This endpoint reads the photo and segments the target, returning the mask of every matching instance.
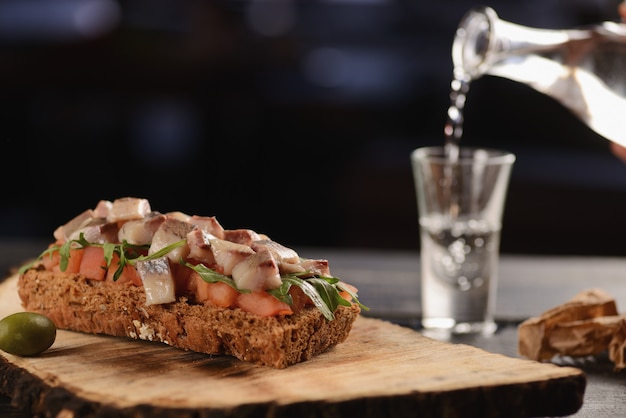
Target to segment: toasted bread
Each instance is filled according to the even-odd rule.
[[[212,354],[224,354],[231,355],[241,360],[276,368],[283,368],[311,358],[344,341],[360,311],[358,305],[340,306],[335,313],[335,320],[328,321],[317,308],[309,306],[292,315],[261,317],[238,308],[223,308],[200,304],[191,304],[183,297],[172,303],[145,305],[145,294],[141,288],[130,284],[122,285],[104,281],[91,280],[79,274],[65,274],[32,268],[20,276],[18,283],[19,294],[25,309],[43,314],[51,318],[58,328],[88,333],[101,334],[160,342],[183,349]]]

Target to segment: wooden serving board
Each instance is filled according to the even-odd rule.
[[[444,343],[426,337],[415,331],[377,319],[362,317],[357,320],[347,341],[312,360],[280,370],[248,364],[226,356],[211,356],[172,348],[163,344],[104,336],[89,335],[59,330],[53,347],[37,357],[25,358],[0,352],[0,391],[34,414],[42,416],[189,417],[368,417],[559,416],[572,414],[581,407],[586,383],[585,375],[579,369],[541,363],[494,354],[466,345]],[[16,276],[0,284],[0,317],[22,310],[16,291]]]

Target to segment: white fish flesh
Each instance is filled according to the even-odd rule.
[[[146,305],[160,304],[173,302],[176,300],[175,291],[175,282],[170,267],[168,257],[161,257],[156,259],[139,261],[136,264],[136,268],[142,280],[146,295]]]
[[[231,242],[229,241],[217,239],[211,239],[210,241],[212,250],[216,263],[222,268],[225,275],[231,275],[233,267],[245,259],[256,252],[248,246]]]
[[[171,218],[167,218],[161,224],[154,235],[148,253],[153,254],[168,246],[186,238],[188,233],[194,229],[194,226],[185,222]],[[178,262],[181,258],[185,258],[189,252],[189,248],[187,244],[176,248],[167,254],[167,257],[174,262]]]
[[[141,219],[126,221],[119,230],[118,237],[119,242],[123,242],[125,239],[129,244],[136,245],[149,245],[152,243],[155,233],[166,220],[166,216],[157,212],[151,212]]]
[[[234,266],[232,270],[232,277],[236,284],[241,289],[246,289],[256,291],[278,288],[282,283],[279,271],[278,265],[271,252],[267,251],[261,251],[249,256],[239,263]]]
[[[195,229],[188,233],[186,238],[189,249],[188,257],[206,264],[209,265],[216,263],[211,244],[211,241],[217,238],[201,229]]]
[[[151,212],[150,202],[146,199],[127,197],[125,198],[120,198],[113,201],[107,217],[107,222],[115,222],[141,219],[149,213]]]

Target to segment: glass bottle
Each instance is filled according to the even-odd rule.
[[[452,47],[455,80],[466,83],[486,75],[498,76],[525,84],[544,94],[548,95],[570,110],[593,130],[609,140],[626,146],[626,44],[626,25],[614,22],[603,22],[596,25],[572,29],[560,30],[533,28],[501,20],[493,9],[486,7],[471,9],[460,22]]]

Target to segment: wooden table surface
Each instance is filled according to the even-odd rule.
[[[626,312],[626,258],[506,255],[501,258],[496,316],[499,326],[497,333],[490,337],[475,336],[454,338],[451,342],[469,344],[492,352],[514,357],[520,357],[517,353],[517,325],[526,318],[537,315],[546,310],[567,300],[580,291],[592,287],[602,288],[615,297],[619,312]],[[418,253],[381,250],[333,249],[306,248],[298,250],[302,256],[326,258],[330,261],[331,273],[358,287],[361,301],[372,309],[364,315],[385,319],[419,330],[420,301],[419,276],[420,259]],[[626,372],[614,372],[607,358],[601,356],[597,358],[563,360],[563,364],[578,367],[587,374],[587,385],[583,407],[576,413],[574,417],[626,417]],[[16,264],[38,254],[46,243],[24,241],[20,242],[0,242],[0,271],[4,278]],[[22,418],[27,417],[17,409],[10,406],[9,399],[0,397],[0,416],[10,418]]]

